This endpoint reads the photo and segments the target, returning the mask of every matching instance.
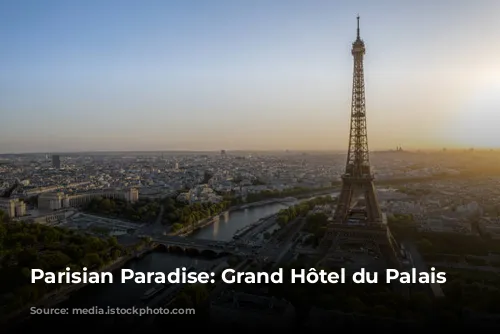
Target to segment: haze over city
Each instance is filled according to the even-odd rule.
[[[347,145],[352,79],[352,57],[350,49],[356,33],[356,14],[361,15],[361,36],[366,44],[365,68],[368,128],[370,149],[386,149],[401,146],[408,149],[455,147],[495,148],[499,144],[500,75],[500,3],[496,1],[421,1],[413,3],[394,1],[210,1],[84,1],[78,2],[25,0],[0,3],[0,38],[3,42],[0,58],[0,106],[1,115],[0,153],[111,150],[345,150]]]
[[[363,332],[392,329],[402,332],[449,327],[492,333],[500,329],[500,135],[498,131],[500,103],[500,5],[498,1],[304,1],[290,0],[50,1],[19,0],[0,3],[0,111],[0,327],[3,333],[28,333],[57,327],[63,319],[79,330],[162,333],[171,329],[221,332],[225,327],[237,333],[342,331],[342,327]]]

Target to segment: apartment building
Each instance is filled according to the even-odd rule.
[[[77,207],[81,207],[87,204],[92,200],[96,198],[107,198],[120,199],[132,203],[137,202],[139,198],[138,190],[135,188],[130,188],[132,189],[122,190],[108,189],[100,191],[95,191],[77,194],[73,194],[69,195],[62,192],[54,193],[44,193],[38,196],[38,208],[41,210],[59,210],[64,208]]]
[[[5,198],[0,198],[0,210],[1,210],[7,213],[10,218],[21,217],[26,215],[26,205],[22,200],[17,198],[13,199]]]

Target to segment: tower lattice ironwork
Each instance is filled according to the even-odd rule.
[[[371,172],[369,157],[366,114],[364,74],[363,60],[365,53],[365,45],[360,36],[359,15],[357,18],[357,37],[352,46],[352,53],[354,61],[350,132],[346,166],[345,173],[342,177],[342,186],[337,205],[333,218],[333,225],[346,224],[352,219],[361,219],[368,225],[378,225],[382,224],[382,216],[373,182],[374,177]],[[329,227],[320,245],[325,250],[331,248],[338,233],[335,228]],[[364,197],[364,204],[359,208],[352,209],[356,206],[360,197]]]

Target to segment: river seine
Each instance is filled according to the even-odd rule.
[[[97,307],[105,308],[110,307],[130,307],[138,304],[146,291],[155,284],[137,284],[133,282],[120,283],[120,271],[115,271],[114,283],[90,285],[72,294],[68,299],[57,306],[71,309]],[[276,213],[280,210],[296,203],[276,203],[253,207],[232,212],[220,217],[219,221],[197,231],[189,237],[221,241],[229,241],[238,230],[255,222],[262,218]],[[202,257],[191,257],[186,255],[160,252],[153,252],[140,259],[129,262],[124,268],[130,269],[141,272],[170,272],[179,267],[184,267],[194,266],[203,268],[211,265],[212,260]],[[22,327],[37,328],[43,320],[50,319],[43,316],[34,316]],[[80,316],[76,322],[82,321],[82,326],[85,322],[86,316]],[[105,323],[107,317],[98,317]],[[339,193],[333,193],[333,197]],[[312,198],[299,200],[304,201]]]
[[[120,270],[114,272],[114,283],[90,285],[70,295],[68,299],[61,303],[57,307],[74,309],[81,308],[99,307],[103,308],[112,307],[129,307],[140,304],[143,294],[155,284],[137,284],[133,282],[120,283]],[[198,230],[189,237],[222,241],[231,240],[236,231],[266,216],[277,213],[280,209],[287,208],[286,204],[275,203],[231,212],[221,217],[218,222]],[[170,272],[179,267],[188,267],[192,265],[203,268],[211,265],[212,260],[202,257],[192,257],[181,254],[158,252],[153,252],[140,259],[129,262],[124,268],[140,272]],[[23,324],[24,329],[37,328],[53,317],[34,315],[29,321]],[[77,322],[83,325],[88,319],[84,316],[72,319],[73,325]],[[100,316],[103,325],[108,321],[112,321],[112,317]]]

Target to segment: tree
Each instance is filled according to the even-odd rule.
[[[99,205],[99,209],[102,211],[107,212],[111,210],[112,209],[112,205],[110,199],[106,198],[102,200],[101,200]]]
[[[90,268],[94,268],[99,267],[102,265],[102,261],[98,253],[91,253],[86,255],[85,256],[83,260],[83,264],[90,269]]]
[[[48,271],[56,271],[59,269],[65,268],[72,261],[70,257],[64,253],[60,251],[51,251],[43,253],[39,256],[40,261],[45,269]]]
[[[31,268],[54,272],[64,272],[68,266],[72,271],[80,271],[84,266],[90,269],[100,269],[104,263],[118,257],[123,252],[127,254],[131,251],[116,243],[113,237],[106,240],[81,234],[77,232],[57,227],[44,226],[38,224],[13,221],[8,224],[0,224],[0,244],[3,248],[3,253],[0,259],[0,295],[4,296],[3,303],[5,307],[0,309],[0,316],[4,315],[40,298],[47,293],[51,292],[58,288],[57,284],[30,284]],[[7,296],[13,294],[12,298]]]
[[[419,247],[420,246],[423,252],[430,252],[432,250],[433,246],[432,242],[431,242],[427,239],[423,238],[419,243]]]
[[[208,301],[209,293],[206,285],[202,284],[194,284],[190,285],[187,285],[180,294],[176,297],[174,302],[167,308],[161,311],[157,318],[160,324],[168,324],[171,326],[173,323],[178,324],[182,324],[183,328],[188,327],[198,327],[203,322],[209,320],[209,305]],[[192,320],[196,318],[196,322]]]
[[[366,307],[364,303],[357,297],[352,296],[347,298],[347,305],[349,309],[353,312],[361,313],[365,311]]]
[[[118,242],[117,238],[114,235],[113,237],[109,237],[107,240],[107,241],[109,245],[109,246],[113,247],[117,247],[119,245]]]
[[[181,230],[183,227],[184,226],[180,223],[176,223],[172,225],[172,230],[175,232]]]
[[[0,256],[3,252],[4,248],[4,242],[7,231],[6,226],[5,228],[4,223],[2,220],[1,214],[4,212],[0,210]]]
[[[36,250],[32,249],[23,249],[18,255],[18,265],[21,266],[29,267],[38,260],[38,254]]]
[[[114,251],[113,249],[112,256],[112,257],[114,260],[119,258],[122,254],[122,253],[119,249],[115,249]]]
[[[199,306],[201,305],[208,299],[209,295],[207,288],[207,286],[203,284],[191,284],[193,285],[188,285],[185,290],[185,291],[191,298],[195,306]]]
[[[6,212],[2,210],[0,210],[0,223],[7,223],[9,220],[9,218]]]

